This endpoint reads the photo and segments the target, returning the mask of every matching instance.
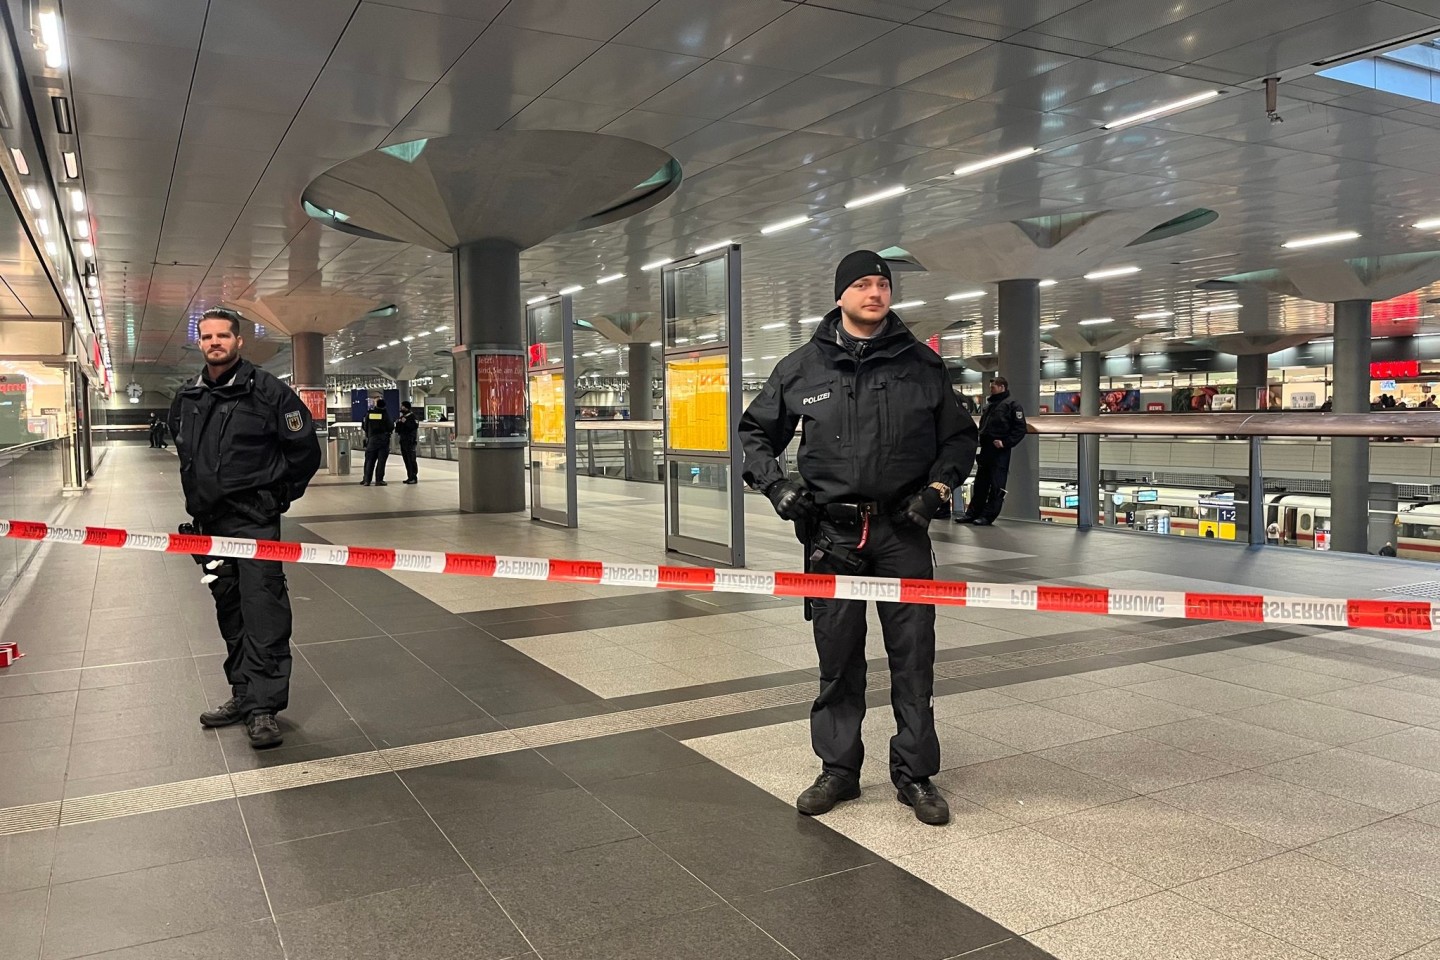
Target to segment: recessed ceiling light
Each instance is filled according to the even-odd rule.
[[[1057,284],[1059,281],[1052,279],[1043,279],[1038,282],[1038,286],[1042,288],[1051,287]]]
[[[1296,249],[1319,245],[1349,241],[1360,238],[1360,233],[1353,231],[1343,231],[1334,233],[1296,239],[1283,243],[1282,247],[1288,249]]]
[[[527,305],[535,305],[551,298],[549,294],[532,297],[526,301]]]
[[[442,325],[435,327],[435,332],[442,332],[450,328],[447,326]]]
[[[729,239],[712,243],[699,247],[694,250],[694,255],[700,255],[729,246],[733,241]]]
[[[72,210],[77,213],[83,213],[86,208],[85,194],[81,190],[72,188],[70,191],[70,195]]]
[[[575,284],[559,289],[558,294],[562,296],[567,296],[578,292],[584,289],[583,285]]]
[[[75,226],[76,236],[81,239],[88,239],[90,235],[90,225],[87,219],[83,218],[76,221]]]
[[[822,316],[813,316],[809,317],[803,318],[798,322],[803,325],[809,325],[821,322],[825,318]]]
[[[77,245],[78,251],[82,257],[88,259],[94,257],[94,248],[92,243],[88,241],[80,241]]]
[[[64,151],[62,154],[62,164],[67,176],[72,179],[78,178],[79,174],[78,159],[75,153],[70,151]]]
[[[891,305],[893,310],[903,309],[922,306],[926,304],[926,301],[922,300],[911,300]]]
[[[1100,317],[1098,318],[1092,318],[1079,321],[1079,325],[1085,326],[1107,324],[1113,322],[1113,318],[1107,317]]]
[[[387,343],[388,346],[395,346],[400,344],[402,342],[399,340],[393,340]]]
[[[596,285],[602,285],[623,279],[626,274],[613,274],[607,276],[601,277],[596,280]]]
[[[413,336],[406,336],[402,337],[402,342],[409,342],[414,340],[416,338]]]
[[[642,271],[651,271],[669,264],[673,262],[673,258],[665,258],[646,264],[641,267]]]
[[[54,11],[45,11],[38,14],[38,19],[42,41],[45,47],[44,61],[47,68],[58,69],[63,66],[63,52],[58,13]]]
[[[764,355],[759,358],[762,360],[772,360],[777,359],[777,355]]]
[[[765,330],[771,330],[783,328],[787,326],[787,323],[783,322],[775,322],[762,325],[760,329]]]
[[[41,207],[41,196],[38,190],[32,186],[28,186],[23,189],[27,200],[32,211],[39,211]]]
[[[977,290],[973,291],[968,291],[952,294],[945,297],[945,301],[961,301],[981,298],[986,295],[986,291],[982,290]]]
[[[808,222],[811,218],[805,215],[801,215],[777,222],[764,227],[760,230],[763,235],[768,235],[782,231]]]
[[[1113,129],[1123,126],[1144,121],[1174,111],[1183,109],[1209,100],[1220,95],[1220,90],[1211,90],[1149,109],[1114,121],[1104,125],[1104,129]]]
[[[1134,319],[1141,320],[1147,320],[1166,319],[1174,316],[1173,311],[1161,310],[1136,315]]]
[[[1039,327],[1040,331],[1058,328],[1060,324],[1051,322],[1042,324]]]
[[[16,167],[19,174],[23,176],[29,174],[29,170],[28,163],[23,152],[17,148],[11,148],[12,159]]]
[[[1237,302],[1227,302],[1225,303],[1210,304],[1199,307],[1199,312],[1210,313],[1236,311],[1241,309],[1241,304]]]
[[[949,341],[963,339],[966,334],[948,334],[941,337],[942,340]]]
[[[1431,230],[1440,229],[1440,217],[1422,220],[1417,222],[1413,225],[1415,229],[1426,230]]]
[[[895,197],[907,192],[908,188],[903,185],[897,185],[851,200],[844,205],[848,209],[852,209]]]
[[[1137,266],[1125,266],[1104,269],[1085,274],[1084,278],[1088,280],[1098,280],[1132,274],[1140,272],[1141,268]]]
[[[984,331],[984,334],[987,336],[998,335],[1000,332],[998,328]]]
[[[1026,147],[958,167],[954,171],[954,176],[963,176],[971,174],[1029,156],[1037,152],[1037,147]]]

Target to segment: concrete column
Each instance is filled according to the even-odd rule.
[[[1256,402],[1256,389],[1268,387],[1268,354],[1237,354],[1237,409],[1243,411],[1254,411],[1261,409]]]
[[[457,344],[455,351],[457,446],[459,466],[459,500],[461,512],[502,513],[525,509],[524,444],[510,441],[477,437],[474,413],[476,381],[473,353],[499,350],[525,352],[519,274],[519,247],[506,241],[485,240],[455,248],[454,263]]]
[[[1080,370],[1081,390],[1080,415],[1092,417],[1100,414],[1100,377],[1102,358],[1098,351],[1085,351],[1080,354],[1081,366]],[[1098,481],[1100,474],[1100,442],[1104,441],[1097,438],[1096,442],[1081,446],[1081,453],[1089,462],[1078,470],[1078,477],[1084,479],[1093,478]],[[1098,489],[1085,489],[1083,483],[1078,491],[1082,503],[1094,502],[1098,496]],[[1107,511],[1106,520],[1113,524],[1113,511]],[[1100,517],[1097,511],[1096,518],[1098,523]]]
[[[297,391],[302,388],[325,389],[326,384],[325,375],[324,334],[316,332],[305,332],[292,335],[291,341],[292,357],[292,385]],[[321,448],[322,468],[328,467],[328,425],[322,417],[315,424],[317,440]]]
[[[1379,549],[1387,543],[1394,543],[1398,534],[1394,523],[1400,500],[1397,485],[1392,483],[1371,483],[1369,493],[1371,506],[1378,511],[1385,511],[1370,515],[1368,526],[1368,552],[1378,553]]]
[[[1040,402],[1039,279],[1002,280],[998,285],[999,374],[1007,379],[1011,396],[1021,405],[1028,417],[1038,413]],[[1039,520],[1039,445],[1037,437],[1031,436],[1012,451],[1003,514],[1006,518]]]
[[[1331,440],[1331,474],[1332,550],[1366,554],[1368,544],[1369,438],[1338,437]],[[1371,344],[1371,301],[1353,300],[1334,304],[1334,359],[1333,410],[1337,413],[1360,413],[1369,411]]]
[[[631,420],[650,420],[653,415],[653,406],[651,385],[653,366],[652,349],[647,341],[631,342],[627,351],[627,366],[629,382],[629,408]],[[627,467],[627,476],[636,479],[654,480],[654,434],[636,431],[626,433]]]
[[[396,380],[398,397],[400,402],[413,401],[411,384],[409,380]]]

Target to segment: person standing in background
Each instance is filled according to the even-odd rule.
[[[400,417],[395,421],[394,429],[398,439],[400,450],[407,474],[407,478],[403,483],[411,485],[418,483],[417,445],[418,441],[418,421],[410,401],[403,401],[401,405]]]
[[[377,398],[362,425],[362,429],[365,439],[365,457],[363,478],[361,484],[367,486],[371,485],[380,486],[388,485],[384,480],[385,466],[388,458],[391,439],[394,427],[385,407],[383,398]]]

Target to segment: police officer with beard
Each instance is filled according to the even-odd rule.
[[[843,258],[834,276],[837,307],[826,316],[809,342],[782,360],[739,422],[746,483],[766,493],[780,517],[794,522],[808,553],[808,568],[816,572],[928,579],[934,575],[928,524],[970,470],[976,443],[975,423],[960,407],[941,358],[915,338],[891,308],[891,273],[881,256],[862,249]],[[821,775],[796,799],[799,812],[815,816],[859,795],[866,677],[864,600],[815,599],[808,603],[819,658],[820,692],[811,709],[812,747],[822,763]],[[890,742],[889,765],[898,800],[912,807],[921,822],[940,826],[949,820],[948,804],[928,779],[939,770],[939,749],[932,708],[935,638],[933,605],[879,601],[877,607],[890,666],[892,706],[898,730]],[[783,473],[776,459],[803,421],[796,483]]]
[[[990,394],[981,416],[976,474],[971,497],[965,513],[954,518],[957,523],[971,523],[982,526],[993,524],[1000,514],[1003,505],[1010,461],[1010,451],[1025,439],[1026,433],[1025,414],[1019,403],[1009,395],[1007,379],[997,376],[991,381]]]
[[[241,357],[240,317],[231,310],[207,309],[199,323],[199,344],[207,362],[203,373],[180,389],[169,411],[168,424],[177,448],[187,511],[194,520],[181,529],[207,535],[276,540],[280,538],[281,516],[292,502],[303,495],[322,458],[308,409],[293,389]],[[283,738],[275,715],[287,707],[291,663],[290,642],[292,619],[283,564],[279,561],[200,557],[215,604],[220,631],[228,649],[224,669],[232,690],[231,700],[199,716],[203,726],[216,728],[244,721],[251,744],[256,749],[279,745]]]

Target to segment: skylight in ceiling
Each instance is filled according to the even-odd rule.
[[[1320,76],[1363,87],[1431,103],[1440,103],[1440,40],[1428,40],[1421,43],[1393,50],[1371,57],[1367,57],[1318,72]]]

